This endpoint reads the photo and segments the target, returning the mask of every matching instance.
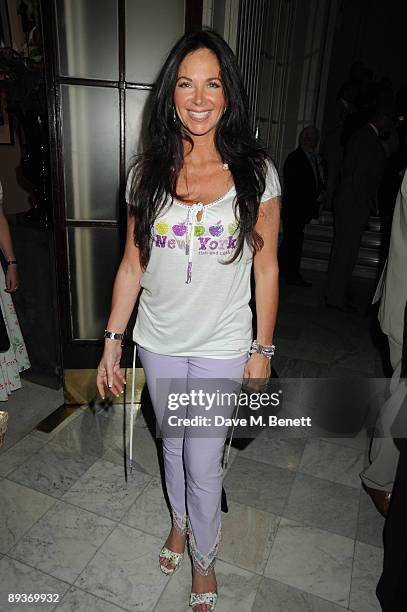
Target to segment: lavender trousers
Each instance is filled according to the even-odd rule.
[[[166,487],[171,507],[173,526],[183,534],[187,534],[189,547],[194,566],[202,575],[208,575],[214,566],[221,536],[221,496],[223,475],[222,458],[228,426],[215,424],[215,416],[232,417],[236,402],[220,401],[221,394],[238,395],[243,377],[243,371],[247,359],[246,355],[230,359],[216,359],[159,355],[138,346],[138,352],[144,371],[158,426],[162,436]],[[188,393],[191,398],[191,391],[201,391],[217,397],[211,406],[194,406],[193,402],[169,411],[168,397],[170,393]],[[199,416],[208,418],[206,422],[195,425],[183,424],[183,418],[191,419]],[[173,427],[168,426],[169,418],[182,418],[182,424]]]

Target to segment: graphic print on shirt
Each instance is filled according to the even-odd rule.
[[[195,226],[194,235],[197,237],[201,236],[205,234],[205,228],[203,224],[199,223],[196,225]]]
[[[221,221],[219,220],[216,225],[212,226],[209,227],[209,232],[212,236],[217,237],[218,237],[222,235],[224,231],[224,227],[221,225]]]
[[[187,227],[186,223],[182,222],[183,223],[176,224],[172,226],[172,230],[175,236],[180,237],[185,235],[187,231]]]
[[[196,254],[201,256],[206,255],[216,255],[224,257],[230,256],[236,248],[237,240],[236,234],[238,229],[237,222],[228,223],[226,229],[221,220],[219,220],[209,226],[199,222],[194,226],[194,236],[196,240]],[[177,249],[185,253],[187,247],[188,239],[187,233],[188,229],[187,220],[180,220],[171,226],[164,217],[154,224],[153,247],[163,249],[167,248],[172,250]]]
[[[157,234],[161,235],[165,235],[168,233],[169,229],[169,225],[164,220],[159,222],[158,222],[155,227]]]

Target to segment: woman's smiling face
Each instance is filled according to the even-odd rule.
[[[215,132],[216,127],[225,109],[226,105],[222,82],[220,76],[220,64],[215,54],[207,48],[197,50],[186,55],[180,65],[174,95],[174,104],[178,117],[191,136],[203,136]]]

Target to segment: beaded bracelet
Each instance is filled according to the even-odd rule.
[[[253,353],[258,353],[266,357],[270,360],[274,356],[275,352],[275,345],[267,346],[260,345],[257,340],[254,340],[251,345],[251,347],[248,354],[249,358]]]

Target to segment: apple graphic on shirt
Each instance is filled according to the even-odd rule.
[[[172,228],[172,230],[175,236],[180,237],[184,236],[187,231],[187,227],[185,223],[181,222],[181,223],[173,225]]]
[[[224,231],[224,227],[222,225],[220,220],[219,220],[216,225],[212,226],[209,227],[209,232],[212,236],[217,237],[221,236]]]
[[[169,227],[168,223],[164,220],[162,221],[157,223],[156,226],[156,230],[158,234],[163,235],[167,234],[169,229]]]
[[[205,229],[204,225],[200,224],[196,225],[195,224],[194,235],[197,237],[202,236],[204,233],[205,235]]]
[[[228,227],[228,231],[230,235],[231,235],[235,234],[238,228],[238,226],[237,222],[231,222],[233,223],[229,223]]]

